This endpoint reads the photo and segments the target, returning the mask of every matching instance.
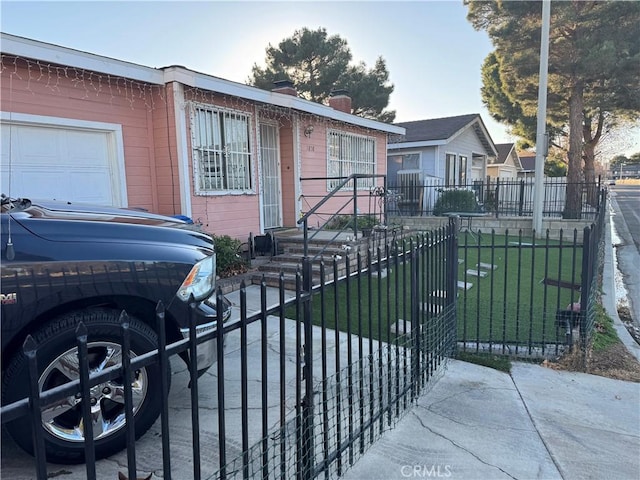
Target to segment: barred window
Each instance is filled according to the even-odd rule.
[[[336,131],[328,131],[328,169],[327,176],[331,178],[339,177],[343,178],[355,173],[364,174],[374,174],[376,161],[375,156],[375,142],[374,138],[345,133]],[[358,189],[365,190],[372,189],[375,185],[375,178],[358,180]],[[337,186],[341,180],[337,179],[333,179],[328,181],[327,189],[331,190]]]
[[[197,107],[194,112],[193,133],[193,150],[195,165],[196,193],[206,193],[215,191],[236,190],[246,191],[251,189],[251,162],[252,158],[250,146],[249,121],[249,115],[242,113],[219,110],[211,108]]]

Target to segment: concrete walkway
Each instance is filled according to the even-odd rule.
[[[609,379],[586,374],[557,371],[531,364],[515,363],[511,375],[474,364],[451,360],[445,375],[392,430],[386,433],[342,478],[351,479],[457,478],[462,479],[556,479],[640,479],[640,384]]]
[[[465,479],[601,479],[640,480],[640,384],[580,373],[559,371],[532,364],[515,363],[511,375],[477,365],[451,360],[447,371],[430,392],[421,397],[414,408],[386,434],[342,477],[349,480],[362,479],[452,478]],[[615,302],[614,265],[610,229],[607,223],[606,231],[603,282],[603,304],[614,321],[618,335],[631,353],[640,360],[640,348],[618,318]]]

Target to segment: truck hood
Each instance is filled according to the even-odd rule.
[[[10,211],[11,218],[36,235],[51,241],[90,242],[100,243],[114,241],[135,243],[160,242],[183,243],[213,250],[213,241],[210,235],[198,230],[197,226],[178,218],[154,214],[141,210],[56,201],[48,201],[32,200],[17,206]]]

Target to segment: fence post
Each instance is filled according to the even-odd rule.
[[[357,186],[358,176],[353,179],[354,184],[353,189],[353,207],[354,211],[353,216],[354,223],[353,221],[354,240],[357,240],[358,236],[358,228],[357,224],[358,218],[358,213],[357,196],[358,198],[357,190]]]
[[[588,310],[590,304],[589,299],[593,274],[591,267],[592,244],[591,239],[591,228],[587,226],[583,231],[582,273],[580,307],[580,344],[584,359],[586,360],[586,353],[587,345],[591,332],[587,332],[587,318],[590,312]]]
[[[411,282],[410,290],[411,306],[411,320],[412,352],[412,379],[411,384],[412,396],[412,400],[417,399],[420,393],[420,356],[421,344],[420,346],[421,327],[419,301],[419,294],[418,287],[419,277],[418,273],[419,265],[419,256],[418,252],[420,247],[419,239],[416,239],[416,246],[413,245],[413,239],[410,240],[411,250],[410,266]]]
[[[305,393],[302,402],[302,466],[303,470],[302,474],[302,478],[307,479],[313,478],[314,462],[314,413],[313,374],[313,343],[312,334],[313,330],[312,319],[312,264],[309,257],[305,256],[302,261],[303,287],[303,311],[304,333],[303,358],[304,362],[303,369],[303,378],[305,381]]]
[[[450,331],[447,336],[450,336],[451,342],[447,349],[452,354],[456,353],[457,345],[457,294],[458,272],[458,247],[459,217],[455,216],[450,218],[449,224],[447,230],[447,260],[446,264],[447,270],[446,274],[447,296],[447,310],[451,312],[451,319]]]
[[[500,178],[498,177],[496,178],[495,197],[495,201],[494,199],[495,207],[495,217],[498,218],[499,216],[500,195]]]
[[[30,389],[29,394],[29,407],[31,419],[31,425],[33,438],[34,454],[36,462],[36,473],[38,479],[42,479],[47,478],[46,459],[46,452],[42,421],[42,415],[40,395],[38,380],[37,353],[37,344],[31,335],[27,335],[25,342],[23,344],[23,352],[27,360],[29,385]]]
[[[524,194],[525,190],[525,181],[521,179],[520,183],[519,202],[518,216],[521,217],[523,216]]]

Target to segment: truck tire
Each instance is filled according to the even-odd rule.
[[[89,373],[98,372],[115,365],[120,365],[122,356],[120,313],[114,310],[92,309],[69,313],[56,318],[32,335],[37,344],[37,357],[40,392],[79,378],[77,351],[76,328],[80,321],[84,322],[88,332]],[[126,448],[126,439],[123,379],[117,378],[91,388],[92,408],[96,459],[104,458]],[[82,425],[82,401],[71,395],[62,409],[58,404],[55,414],[44,406],[42,416],[47,460],[52,463],[71,464],[84,462],[84,435]],[[133,390],[133,401],[135,420],[135,437],[139,438],[151,427],[161,411],[160,366],[157,362],[134,373]],[[3,379],[3,405],[28,397],[29,390],[27,361],[24,354],[18,353],[10,362]],[[157,349],[157,336],[149,326],[134,317],[129,317],[132,357]],[[29,417],[23,417],[7,424],[7,430],[20,447],[33,454],[31,423]]]

